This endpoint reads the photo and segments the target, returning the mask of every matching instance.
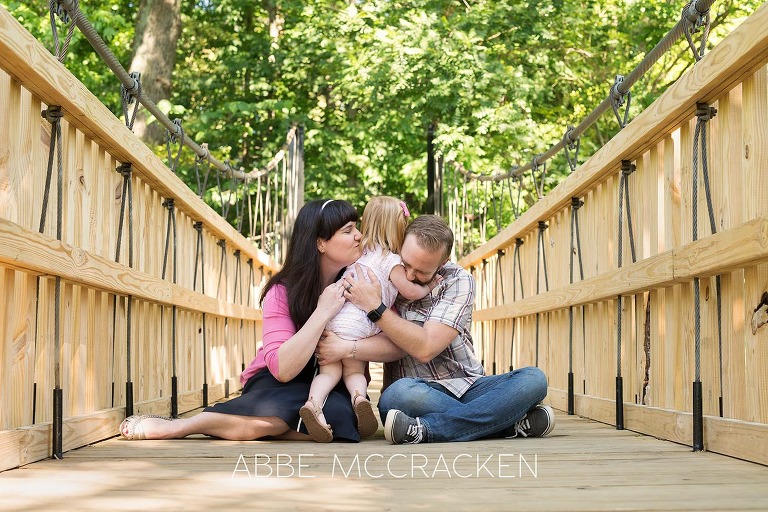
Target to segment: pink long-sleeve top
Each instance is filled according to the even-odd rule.
[[[262,325],[263,343],[255,357],[241,375],[240,380],[243,385],[256,373],[266,367],[274,375],[278,375],[278,348],[296,333],[297,329],[290,316],[286,288],[281,284],[276,284],[270,288],[264,298],[262,307],[263,321]]]

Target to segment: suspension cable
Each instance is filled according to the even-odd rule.
[[[512,274],[513,280],[512,301],[516,300],[516,287],[515,270],[517,269],[519,274],[521,299],[525,299],[524,292],[520,252],[520,247],[524,244],[524,240],[521,238],[516,238],[514,251],[513,252],[513,269]],[[514,346],[517,318],[512,318],[512,331],[510,351],[510,371],[514,370]]]
[[[580,235],[578,228],[578,210],[583,206],[584,202],[575,196],[571,203],[571,211],[570,238],[571,242],[569,256],[570,285],[574,283],[574,253],[578,254],[579,265],[581,272],[581,280],[584,280],[581,253]],[[575,411],[573,363],[573,305],[569,305],[569,361],[568,384],[568,394],[567,407],[569,415],[573,415]],[[582,313],[584,313],[583,306],[582,307]],[[582,317],[582,327],[584,323]]]
[[[173,237],[173,256],[172,283],[177,284],[177,229],[175,211],[175,203],[173,199],[166,199],[162,204],[168,211],[165,247],[161,279],[165,279],[166,275],[166,271],[169,254],[170,238]],[[172,307],[171,346],[172,376],[171,377],[172,388],[171,403],[171,417],[178,417],[178,394],[177,371],[177,349],[176,345],[177,329],[177,307],[174,303]],[[162,315],[164,307],[161,312]]]
[[[243,288],[242,277],[241,254],[241,250],[237,248],[234,252],[234,256],[236,261],[235,272],[235,278],[233,288],[233,302],[242,305],[243,303]],[[241,354],[242,371],[244,371],[245,367],[244,336],[244,321],[241,317],[240,321],[239,336],[239,342]],[[239,302],[238,299],[238,290],[239,292]]]
[[[198,221],[194,223],[194,228],[197,232],[197,244],[195,257],[193,283],[193,291],[196,291],[198,263],[201,270],[201,293],[205,295],[205,265],[204,252],[203,229],[203,221]],[[202,345],[203,367],[203,386],[202,390],[203,400],[203,407],[207,407],[208,403],[207,363],[207,338],[206,313],[202,312]]]
[[[536,294],[540,294],[540,268],[543,261],[543,266],[546,291],[549,291],[548,278],[544,237],[543,235],[548,226],[545,221],[538,221],[538,228],[537,253],[537,268],[536,277],[537,281],[536,288]],[[539,344],[540,322],[540,313],[536,312],[536,344],[535,365],[538,366],[539,362]]]
[[[253,178],[257,176],[270,173],[276,166],[278,158],[282,158],[282,150],[264,169],[256,169],[246,172],[242,169],[235,169],[227,162],[222,162],[217,159],[205,148],[195,142],[180,129],[139,87],[136,79],[127,72],[80,9],[77,0],[52,0],[65,12],[73,24],[77,26],[96,52],[128,91],[136,91],[136,98],[164,127],[175,134],[183,144],[190,148],[198,156],[205,159],[229,177],[243,179],[247,176]],[[288,137],[295,136],[295,128]]]
[[[632,225],[629,192],[629,175],[635,171],[636,166],[627,160],[622,160],[618,202],[618,269],[623,266],[623,226],[624,208],[626,204],[627,216],[627,223],[630,242],[632,262],[636,262],[636,257]],[[617,349],[616,358],[616,430],[623,430],[623,388],[622,365],[622,334],[623,312],[623,295],[617,295]]]
[[[701,150],[701,160],[710,228],[713,235],[717,232],[709,180],[707,144],[707,122],[716,115],[717,110],[705,103],[697,103],[696,108],[697,123],[694,134],[693,153],[692,200],[692,241],[698,240],[698,177],[699,147]],[[701,324],[700,281],[699,277],[694,277],[694,342],[695,364],[695,379],[693,385],[693,451],[700,451],[704,449],[703,436],[703,402],[701,376]],[[722,415],[722,336],[720,275],[716,279],[716,291],[720,365],[720,406]]]
[[[56,160],[57,174],[56,192],[57,200],[56,225],[56,239],[62,241],[63,201],[63,138],[61,126],[62,111],[60,106],[51,106],[41,112],[41,116],[51,124],[51,132],[45,189],[39,230],[42,234],[45,228],[50,186],[53,170],[53,161]],[[54,458],[61,459],[63,455],[63,391],[61,383],[61,276],[56,275],[54,282],[54,350],[53,363],[54,379],[53,402],[52,443],[52,453]],[[37,300],[39,303],[40,276],[37,280]],[[52,14],[51,20],[53,24],[54,19]],[[33,404],[33,417],[35,412]]]
[[[683,8],[681,16],[676,24],[630,73],[612,85],[611,90],[603,101],[578,125],[570,131],[569,139],[574,142],[609,109],[613,107],[616,95],[620,97],[626,95],[634,84],[670,49],[687,30],[690,32],[706,24],[699,20],[708,19],[710,7],[716,0],[692,0]],[[535,166],[543,164],[565,148],[565,137],[544,152],[539,154],[532,160],[521,166],[516,166],[504,173],[496,173],[492,176],[472,174],[472,177],[481,181],[520,176],[529,171]],[[703,53],[705,45],[705,39],[698,50],[699,58]],[[690,29],[692,22],[695,28]]]

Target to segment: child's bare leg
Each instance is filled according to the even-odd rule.
[[[364,373],[366,362],[349,359],[342,360],[343,366],[343,380],[352,398],[352,403],[357,421],[357,428],[361,438],[367,438],[374,434],[378,429],[379,423],[374,413],[372,405],[366,398],[367,382]]]
[[[322,408],[324,403],[331,391],[341,379],[342,373],[342,364],[341,361],[325,365],[319,366],[319,373],[314,378],[311,385],[308,399],[305,405],[313,409],[319,409],[317,416],[319,421],[324,424],[327,423],[322,412]]]
[[[355,399],[356,395],[360,395],[365,399],[367,392],[367,382],[364,373],[367,362],[354,359],[345,359],[340,362],[343,364],[342,377],[346,387],[352,397],[353,405],[355,405]]]

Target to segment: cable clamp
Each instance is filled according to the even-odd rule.
[[[117,167],[116,171],[122,175],[124,177],[130,177],[133,170],[132,165],[131,163],[122,163]]]
[[[175,142],[181,140],[183,141],[184,135],[184,131],[182,125],[182,119],[176,118],[172,121],[175,126],[175,130],[173,134],[171,134],[172,141]]]
[[[531,164],[531,168],[532,172],[533,172],[537,171],[540,165],[539,161],[538,163],[538,158],[542,155],[538,154],[533,157]]]
[[[50,12],[59,17],[63,23],[68,24],[71,20],[70,14],[61,1],[57,0],[51,0],[49,4]],[[72,2],[67,2],[71,9],[72,7]]]
[[[709,7],[703,11],[701,11],[697,8],[695,0],[690,0],[685,6],[682,13],[683,17],[694,27],[694,31],[702,27],[707,23],[706,19],[710,12]]]
[[[52,124],[62,118],[63,114],[62,107],[58,105],[51,105],[46,109],[41,111],[41,117],[45,119]]]
[[[121,84],[121,93],[122,99],[126,101],[127,105],[131,105],[134,101],[140,95],[141,87],[141,72],[132,72],[128,74],[133,81],[132,87],[128,88],[123,84]]]
[[[636,165],[631,163],[631,161],[627,160],[622,160],[621,165],[621,169],[622,173],[624,176],[628,176],[633,173],[636,169]]]
[[[705,11],[700,11],[696,6],[696,0],[690,0],[683,9],[681,18],[684,22],[683,30],[689,46],[693,53],[694,57],[697,62],[703,57],[710,29],[710,11],[708,7]],[[692,36],[703,27],[703,30],[699,47],[697,49]]]
[[[712,107],[705,103],[696,103],[696,115],[699,121],[706,122],[710,120],[716,116],[717,112],[716,108]]]
[[[565,157],[571,171],[574,172],[578,164],[577,160],[580,147],[580,138],[574,139],[572,135],[575,130],[574,126],[568,126],[563,137],[563,142]]]
[[[196,155],[196,162],[201,163],[207,161],[209,154],[208,143],[201,143],[200,146],[203,152],[201,155]]]
[[[533,182],[535,190],[539,199],[544,195],[544,186],[546,170],[546,162],[539,163],[538,159],[543,155],[538,154],[532,159],[531,168],[531,175]],[[537,182],[536,173],[539,169],[540,166],[542,168],[539,176],[539,180]]]
[[[624,82],[624,75],[616,75],[614,83],[610,90],[610,96],[612,108],[620,128],[622,129],[629,123],[629,109],[631,102],[631,91],[621,92],[619,89],[620,85]],[[623,115],[618,112],[623,107]]]

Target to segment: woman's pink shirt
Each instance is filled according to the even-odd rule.
[[[240,380],[243,385],[257,372],[266,367],[274,376],[278,375],[279,366],[278,361],[278,348],[295,334],[297,330],[290,316],[286,288],[281,284],[276,284],[270,288],[263,300],[262,309],[263,318],[262,325],[262,336],[263,342],[255,357],[241,375]]]

